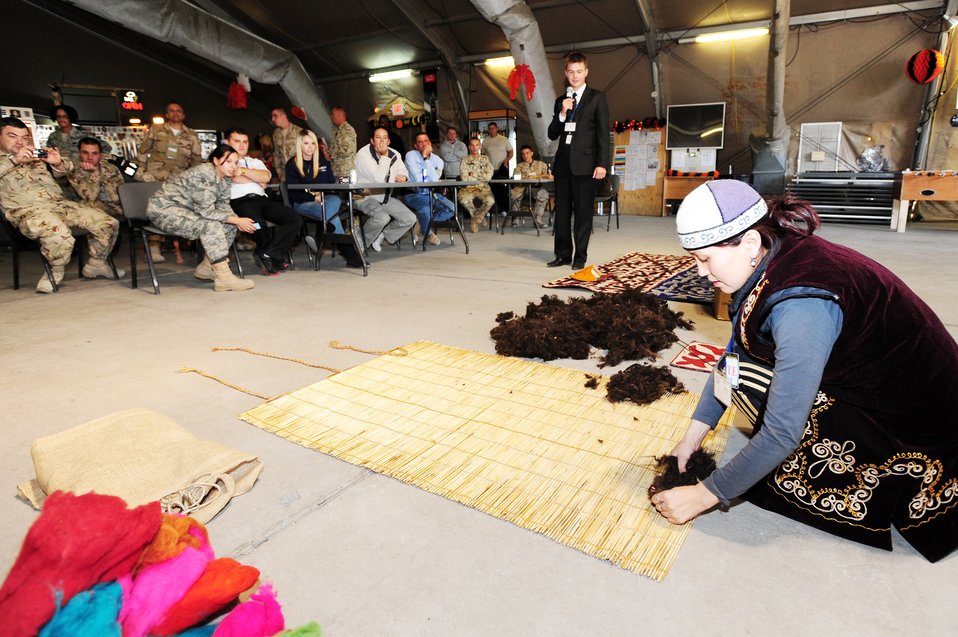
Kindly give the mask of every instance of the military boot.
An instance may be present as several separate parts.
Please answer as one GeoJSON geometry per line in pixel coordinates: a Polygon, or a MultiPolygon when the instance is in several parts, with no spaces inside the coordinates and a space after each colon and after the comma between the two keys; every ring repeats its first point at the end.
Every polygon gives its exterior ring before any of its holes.
{"type": "Polygon", "coordinates": [[[197,265],[194,271],[194,277],[201,280],[215,281],[215,274],[208,257],[209,256],[204,254],[202,261],[197,265]]]}
{"type": "Polygon", "coordinates": [[[82,277],[93,279],[99,277],[111,279],[124,277],[125,270],[117,269],[115,278],[113,268],[104,260],[96,260],[91,258],[83,268],[81,273],[82,277]]]}
{"type": "Polygon", "coordinates": [[[226,259],[210,265],[214,275],[214,291],[238,291],[247,290],[254,287],[254,283],[252,280],[244,279],[235,276],[229,268],[229,261],[226,259]]]}
{"type": "Polygon", "coordinates": [[[166,261],[165,257],[161,253],[160,245],[157,243],[150,243],[150,253],[153,263],[162,263],[166,261]]]}
{"type": "MultiPolygon", "coordinates": [[[[44,274],[39,281],[36,287],[36,292],[41,293],[53,293],[54,289],[49,279],[49,277],[44,274]]],[[[65,269],[64,266],[51,266],[54,279],[59,287],[64,277],[65,269]]]]}

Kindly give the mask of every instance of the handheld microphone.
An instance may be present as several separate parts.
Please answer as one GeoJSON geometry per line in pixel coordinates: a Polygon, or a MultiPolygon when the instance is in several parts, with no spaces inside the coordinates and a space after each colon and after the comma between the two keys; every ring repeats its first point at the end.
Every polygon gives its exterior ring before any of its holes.
{"type": "Polygon", "coordinates": [[[574,94],[574,90],[571,86],[567,86],[566,91],[566,97],[568,98],[572,98],[574,94]]]}

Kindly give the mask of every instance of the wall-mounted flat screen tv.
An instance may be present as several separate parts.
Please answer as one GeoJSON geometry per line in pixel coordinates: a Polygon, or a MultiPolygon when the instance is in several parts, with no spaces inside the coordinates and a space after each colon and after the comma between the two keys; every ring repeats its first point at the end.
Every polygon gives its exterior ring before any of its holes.
{"type": "Polygon", "coordinates": [[[677,105],[669,105],[667,111],[666,149],[670,150],[683,148],[724,148],[724,134],[725,102],[712,103],[677,105]]]}

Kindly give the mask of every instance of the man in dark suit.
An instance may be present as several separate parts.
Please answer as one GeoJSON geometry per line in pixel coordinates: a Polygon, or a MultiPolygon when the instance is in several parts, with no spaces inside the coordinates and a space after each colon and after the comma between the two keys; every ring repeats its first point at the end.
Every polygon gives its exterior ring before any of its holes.
{"type": "Polygon", "coordinates": [[[565,74],[569,84],[565,96],[556,97],[553,120],[548,127],[548,138],[560,141],[553,167],[555,182],[556,209],[554,231],[555,236],[554,245],[555,259],[546,264],[550,267],[572,264],[573,269],[585,268],[592,226],[594,194],[597,182],[606,176],[610,159],[610,130],[607,100],[605,93],[587,87],[585,81],[588,74],[587,56],[573,51],[566,58],[565,74]]]}

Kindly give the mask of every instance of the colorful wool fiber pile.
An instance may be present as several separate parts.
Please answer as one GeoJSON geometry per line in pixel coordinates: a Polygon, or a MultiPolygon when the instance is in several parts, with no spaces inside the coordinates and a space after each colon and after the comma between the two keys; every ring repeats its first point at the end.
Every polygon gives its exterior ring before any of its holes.
{"type": "Polygon", "coordinates": [[[193,518],[161,513],[159,501],[129,509],[119,497],[89,493],[80,496],[58,490],[46,499],[42,513],[29,530],[18,557],[0,590],[0,615],[3,619],[3,635],[11,637],[164,637],[168,636],[265,637],[276,635],[320,635],[316,623],[285,632],[282,611],[270,584],[258,586],[260,572],[229,558],[215,558],[205,527],[193,518]]]}

